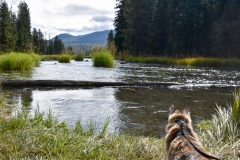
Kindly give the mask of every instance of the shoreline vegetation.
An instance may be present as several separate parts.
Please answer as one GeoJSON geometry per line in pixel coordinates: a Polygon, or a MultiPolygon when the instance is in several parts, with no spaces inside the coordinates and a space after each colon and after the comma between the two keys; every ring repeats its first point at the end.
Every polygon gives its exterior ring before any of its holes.
{"type": "MultiPolygon", "coordinates": [[[[39,111],[39,107],[36,111],[34,115],[30,115],[27,106],[22,105],[13,115],[10,110],[16,110],[13,106],[9,105],[7,98],[8,93],[4,93],[0,87],[0,105],[1,103],[0,113],[0,159],[105,159],[138,159],[142,160],[149,159],[166,159],[165,144],[164,138],[148,137],[127,135],[127,134],[108,133],[107,129],[110,121],[108,118],[101,130],[97,132],[97,127],[91,120],[87,129],[82,126],[80,121],[76,122],[76,126],[74,128],[70,128],[66,122],[58,122],[50,110],[49,113],[43,113],[39,111]]],[[[240,146],[240,131],[239,114],[233,114],[240,110],[240,92],[234,91],[234,101],[233,106],[228,106],[224,108],[217,106],[216,109],[216,114],[209,120],[201,121],[197,126],[200,130],[199,136],[207,150],[220,157],[227,160],[233,159],[237,159],[237,151],[240,146]]]]}
{"type": "Polygon", "coordinates": [[[30,70],[39,65],[41,60],[40,56],[38,54],[30,53],[32,54],[22,53],[12,52],[8,54],[4,54],[0,55],[0,69],[5,70],[30,70]]]}
{"type": "Polygon", "coordinates": [[[197,58],[177,58],[159,57],[138,57],[130,56],[125,59],[125,61],[133,63],[151,63],[167,65],[183,65],[199,67],[219,67],[223,66],[236,67],[240,67],[240,59],[232,58],[231,59],[215,58],[195,57],[197,58]]]}
{"type": "MultiPolygon", "coordinates": [[[[240,67],[240,59],[234,58],[209,58],[205,57],[187,58],[179,58],[159,57],[147,57],[141,56],[137,57],[133,56],[127,56],[123,58],[125,59],[121,59],[121,61],[124,61],[128,63],[149,63],[153,64],[172,65],[181,65],[199,67],[240,67]]],[[[55,60],[59,60],[59,59],[61,55],[40,55],[42,60],[42,61],[55,60]]],[[[111,59],[109,60],[104,60],[105,63],[105,61],[107,62],[106,64],[110,63],[110,66],[115,66],[111,63],[113,59],[112,58],[110,55],[111,54],[103,53],[106,54],[101,57],[104,57],[106,59],[111,59]]],[[[77,55],[73,55],[71,59],[76,59],[77,57],[77,55]]],[[[93,57],[87,57],[88,58],[94,58],[95,55],[91,56],[93,57]]],[[[101,63],[102,58],[99,58],[101,63]]],[[[99,54],[102,55],[102,53],[99,54]]],[[[86,57],[82,57],[85,58],[87,58],[86,57]]],[[[117,56],[116,59],[118,59],[117,56]]]]}

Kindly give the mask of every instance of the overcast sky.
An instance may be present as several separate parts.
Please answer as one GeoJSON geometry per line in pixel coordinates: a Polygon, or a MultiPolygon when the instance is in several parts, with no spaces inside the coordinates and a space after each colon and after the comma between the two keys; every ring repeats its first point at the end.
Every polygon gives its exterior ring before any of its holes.
{"type": "MultiPolygon", "coordinates": [[[[101,31],[111,29],[113,29],[113,22],[115,15],[115,8],[116,0],[24,0],[28,5],[30,11],[32,28],[34,27],[41,30],[48,39],[48,36],[53,37],[59,34],[64,33],[69,33],[73,35],[82,35],[90,33],[97,31],[101,31]]],[[[12,6],[13,10],[16,11],[19,9],[17,7],[21,0],[5,0],[10,8],[12,6]]]]}

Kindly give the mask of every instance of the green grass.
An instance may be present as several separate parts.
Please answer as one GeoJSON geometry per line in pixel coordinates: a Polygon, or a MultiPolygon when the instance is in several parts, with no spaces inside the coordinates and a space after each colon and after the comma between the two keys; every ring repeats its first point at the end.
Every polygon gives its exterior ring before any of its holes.
{"type": "Polygon", "coordinates": [[[240,90],[238,91],[235,90],[234,93],[234,102],[232,106],[232,112],[233,118],[236,122],[238,126],[239,131],[240,129],[240,90]]]}
{"type": "Polygon", "coordinates": [[[83,61],[84,60],[84,56],[81,54],[76,54],[75,59],[75,61],[83,61]]]}
{"type": "Polygon", "coordinates": [[[228,108],[228,109],[217,106],[216,112],[218,112],[213,116],[212,120],[207,123],[209,125],[202,124],[207,122],[204,122],[206,121],[201,122],[199,126],[201,130],[200,138],[205,147],[211,152],[221,156],[223,160],[228,160],[237,159],[237,151],[239,150],[240,144],[240,129],[237,124],[235,120],[232,117],[232,112],[230,108],[228,108]]]}
{"type": "Polygon", "coordinates": [[[80,122],[77,122],[75,128],[70,129],[67,124],[63,122],[59,123],[53,117],[51,113],[46,117],[44,119],[44,114],[36,111],[34,116],[29,116],[28,111],[25,110],[17,113],[19,114],[10,118],[0,118],[0,124],[1,128],[0,133],[0,147],[1,145],[0,159],[34,159],[38,158],[45,159],[100,159],[106,160],[107,159],[158,159],[164,157],[164,144],[162,139],[137,137],[133,137],[128,135],[123,135],[109,134],[107,131],[108,120],[106,123],[101,132],[96,132],[96,126],[91,122],[88,128],[84,129],[80,122]]]}
{"type": "Polygon", "coordinates": [[[168,65],[187,65],[191,66],[204,67],[204,66],[209,67],[230,66],[228,67],[240,67],[240,60],[238,59],[229,59],[211,58],[205,58],[201,57],[195,58],[176,58],[158,57],[135,57],[131,56],[125,59],[125,60],[129,62],[140,63],[154,63],[168,65]]]}
{"type": "Polygon", "coordinates": [[[111,51],[107,50],[100,50],[100,51],[93,55],[93,65],[96,67],[100,67],[113,68],[114,66],[114,58],[112,54],[111,55],[111,51]]]}
{"type": "Polygon", "coordinates": [[[222,156],[222,159],[227,159],[231,160],[233,159],[237,159],[237,150],[239,150],[240,146],[240,125],[239,100],[239,96],[240,92],[235,91],[234,94],[234,101],[233,105],[230,105],[226,108],[225,108],[218,106],[216,108],[216,114],[213,115],[212,120],[208,120],[200,122],[198,125],[201,131],[201,139],[203,143],[209,150],[218,154],[222,156]]]}
{"type": "Polygon", "coordinates": [[[0,55],[0,69],[5,70],[30,70],[34,67],[39,65],[41,59],[39,55],[35,54],[31,53],[33,54],[20,53],[12,52],[12,53],[0,55]]]}
{"type": "Polygon", "coordinates": [[[61,56],[59,58],[58,62],[63,63],[70,63],[71,59],[71,55],[67,54],[61,54],[61,56]]]}

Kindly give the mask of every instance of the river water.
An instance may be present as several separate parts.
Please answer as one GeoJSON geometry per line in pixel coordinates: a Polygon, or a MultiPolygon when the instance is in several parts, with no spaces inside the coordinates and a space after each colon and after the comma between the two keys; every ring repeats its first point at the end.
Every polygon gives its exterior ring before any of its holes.
{"type": "Polygon", "coordinates": [[[98,88],[94,87],[75,88],[36,88],[10,89],[12,93],[9,97],[13,103],[20,104],[26,102],[30,102],[28,108],[32,115],[37,108],[47,114],[50,110],[58,120],[67,122],[70,126],[74,127],[76,121],[80,120],[83,126],[87,128],[92,121],[96,126],[99,132],[107,119],[110,119],[109,132],[128,133],[135,135],[153,136],[160,137],[164,136],[164,129],[167,123],[168,110],[171,105],[175,105],[178,108],[182,109],[187,107],[190,108],[191,114],[194,124],[204,119],[210,119],[215,112],[216,105],[227,107],[227,104],[231,104],[233,100],[233,92],[236,87],[240,85],[240,70],[236,68],[206,68],[183,66],[171,66],[152,64],[121,63],[116,62],[116,68],[94,68],[91,59],[86,59],[82,62],[60,63],[56,61],[45,61],[41,62],[40,66],[35,68],[31,71],[15,72],[16,71],[6,72],[0,71],[0,79],[32,79],[37,80],[41,79],[54,80],[69,80],[104,81],[119,82],[117,81],[130,82],[136,81],[161,82],[174,82],[183,83],[183,85],[176,86],[160,87],[154,87],[150,86],[142,87],[135,86],[130,89],[126,89],[126,87],[102,87],[98,88]]]}

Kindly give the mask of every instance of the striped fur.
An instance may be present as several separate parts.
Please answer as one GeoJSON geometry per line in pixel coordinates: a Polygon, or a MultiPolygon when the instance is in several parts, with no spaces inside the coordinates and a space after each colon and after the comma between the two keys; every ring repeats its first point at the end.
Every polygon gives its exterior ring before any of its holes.
{"type": "Polygon", "coordinates": [[[204,149],[197,135],[193,130],[191,118],[189,109],[180,110],[176,109],[175,109],[174,106],[170,107],[170,112],[168,120],[168,124],[166,127],[166,137],[165,135],[166,143],[166,147],[168,160],[210,160],[213,158],[208,158],[205,154],[210,155],[214,157],[213,155],[204,149]],[[179,131],[180,127],[176,122],[180,119],[184,119],[187,127],[187,129],[190,134],[191,135],[187,135],[186,134],[187,138],[186,137],[182,135],[178,136],[175,134],[179,131]],[[194,146],[196,146],[200,151],[200,152],[195,149],[194,146]]]}

